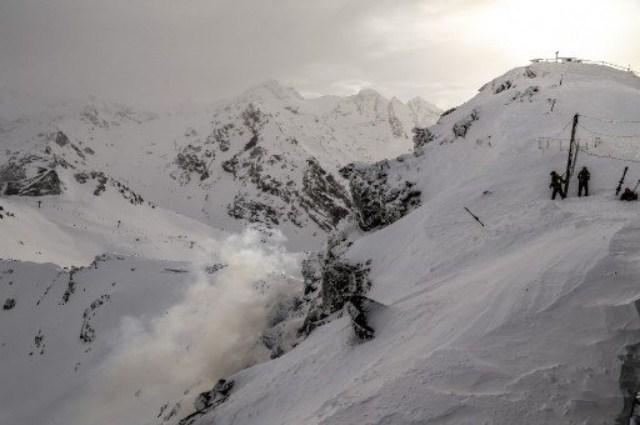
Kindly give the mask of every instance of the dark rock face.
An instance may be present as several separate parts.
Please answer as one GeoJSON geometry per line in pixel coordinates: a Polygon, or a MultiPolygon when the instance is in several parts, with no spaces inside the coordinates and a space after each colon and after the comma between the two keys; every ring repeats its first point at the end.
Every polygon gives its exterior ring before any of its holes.
{"type": "Polygon", "coordinates": [[[539,91],[539,86],[529,86],[523,92],[517,91],[511,98],[512,103],[516,101],[523,102],[533,102],[534,97],[539,91]]]}
{"type": "Polygon", "coordinates": [[[53,169],[48,170],[44,169],[39,172],[36,176],[29,178],[25,178],[21,180],[13,180],[7,181],[5,185],[4,194],[8,196],[34,196],[57,195],[61,194],[63,186],[56,171],[53,169]]]}
{"type": "Polygon", "coordinates": [[[308,306],[308,311],[302,326],[299,330],[299,334],[306,336],[317,327],[326,323],[338,314],[356,297],[363,297],[370,289],[371,283],[368,277],[370,263],[363,264],[359,263],[353,264],[343,258],[344,253],[350,244],[344,235],[330,240],[325,254],[313,254],[303,262],[303,273],[305,285],[305,301],[308,306]]]}
{"type": "Polygon", "coordinates": [[[524,75],[526,77],[532,79],[537,77],[537,74],[529,67],[528,66],[525,70],[524,75]]]}
{"type": "Polygon", "coordinates": [[[12,298],[7,298],[3,306],[3,310],[10,310],[14,308],[16,304],[16,300],[12,298]]]}
{"type": "Polygon", "coordinates": [[[477,110],[473,110],[470,114],[455,123],[452,129],[453,133],[456,137],[460,137],[464,138],[472,124],[479,119],[479,114],[477,110]]]}
{"type": "Polygon", "coordinates": [[[91,303],[91,305],[84,310],[83,315],[83,320],[79,337],[82,342],[86,344],[92,343],[95,339],[96,335],[96,331],[91,324],[91,320],[96,314],[96,310],[100,307],[111,300],[110,294],[104,294],[97,299],[91,303]]]}
{"type": "Polygon", "coordinates": [[[361,165],[351,164],[340,171],[345,177],[350,179],[350,188],[354,207],[360,228],[367,231],[388,225],[396,221],[420,205],[421,192],[413,188],[414,183],[405,181],[391,183],[388,179],[389,164],[387,160],[371,165],[361,165]]]}
{"type": "MultiPolygon", "coordinates": [[[[85,171],[74,174],[74,177],[77,182],[81,184],[87,184],[88,182],[92,182],[96,185],[93,192],[94,196],[99,196],[106,191],[108,186],[109,186],[118,191],[119,194],[132,205],[141,205],[145,202],[143,197],[124,184],[108,176],[104,173],[99,171],[85,171]]],[[[153,206],[151,203],[148,204],[153,206]]]]}
{"type": "Polygon", "coordinates": [[[359,263],[353,264],[343,261],[338,258],[333,258],[329,257],[326,262],[322,277],[322,296],[324,309],[329,314],[341,310],[352,296],[364,294],[369,291],[371,283],[368,279],[369,268],[359,263]]]}
{"type": "Polygon", "coordinates": [[[306,210],[311,219],[321,228],[326,231],[331,231],[344,218],[350,213],[351,202],[344,188],[335,179],[332,174],[328,173],[323,169],[315,158],[311,158],[307,160],[307,167],[303,179],[303,196],[301,204],[302,208],[306,210]]]}
{"type": "Polygon", "coordinates": [[[277,211],[270,206],[247,198],[246,196],[240,193],[235,196],[233,203],[227,206],[227,213],[232,217],[238,219],[244,219],[251,223],[260,223],[268,225],[278,225],[279,223],[277,211]]]}
{"type": "Polygon", "coordinates": [[[70,141],[66,134],[61,131],[59,131],[55,134],[54,139],[55,143],[61,147],[63,147],[70,143],[70,141]]]}
{"type": "Polygon", "coordinates": [[[376,304],[373,301],[363,296],[355,295],[349,298],[346,304],[346,308],[348,313],[351,318],[353,330],[357,338],[362,341],[366,341],[375,337],[375,330],[369,325],[367,316],[370,312],[371,306],[376,304]]]}
{"type": "Polygon", "coordinates": [[[433,141],[435,137],[428,128],[416,128],[418,127],[412,129],[413,135],[414,151],[418,151],[427,144],[433,141]]]}
{"type": "Polygon", "coordinates": [[[498,85],[498,86],[494,88],[494,94],[498,94],[511,88],[514,86],[512,82],[510,80],[506,80],[498,85]]]}
{"type": "Polygon", "coordinates": [[[194,402],[195,412],[179,421],[177,425],[191,425],[200,417],[208,413],[227,400],[235,382],[231,380],[220,379],[211,390],[199,394],[194,402]]]}
{"type": "Polygon", "coordinates": [[[214,158],[215,160],[215,153],[213,150],[205,149],[189,144],[180,151],[174,161],[175,164],[181,172],[173,178],[177,178],[183,186],[191,181],[192,175],[196,175],[201,182],[210,176],[209,165],[214,158]]]}

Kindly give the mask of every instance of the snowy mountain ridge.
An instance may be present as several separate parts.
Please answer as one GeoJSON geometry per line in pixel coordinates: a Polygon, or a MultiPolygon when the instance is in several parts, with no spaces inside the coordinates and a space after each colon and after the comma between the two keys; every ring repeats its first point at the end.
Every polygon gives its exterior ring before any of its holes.
{"type": "Polygon", "coordinates": [[[637,205],[616,200],[615,189],[625,164],[630,167],[630,185],[638,178],[640,79],[629,73],[587,64],[535,64],[510,71],[484,86],[476,97],[440,118],[413,154],[369,166],[351,167],[344,172],[359,195],[355,222],[343,228],[320,260],[320,270],[305,277],[306,284],[317,286],[318,308],[311,319],[319,323],[306,340],[284,356],[233,375],[234,388],[226,401],[197,419],[194,424],[467,424],[591,424],[602,423],[629,424],[635,396],[640,391],[638,287],[640,244],[637,223],[637,205]],[[586,166],[592,171],[591,197],[577,199],[574,179],[568,200],[549,200],[549,170],[564,171],[572,119],[579,114],[577,167],[586,166]],[[365,295],[380,306],[326,322],[322,315],[365,295]],[[372,327],[376,337],[362,341],[355,336],[363,324],[372,327]],[[410,193],[419,193],[420,203],[397,202],[410,193]],[[466,206],[482,220],[484,228],[465,211],[466,206]],[[357,285],[364,270],[369,284],[357,285]]]}
{"type": "MultiPolygon", "coordinates": [[[[0,369],[3,379],[19,382],[0,396],[16,409],[0,409],[1,420],[43,423],[148,423],[168,425],[275,424],[629,424],[635,396],[640,391],[639,238],[636,204],[618,201],[614,190],[626,165],[628,186],[640,177],[636,162],[640,159],[640,80],[632,74],[590,64],[533,64],[512,70],[485,85],[472,100],[441,115],[435,124],[422,131],[413,152],[376,158],[362,152],[403,136],[388,138],[412,112],[369,91],[344,99],[329,97],[303,101],[290,91],[268,86],[248,91],[243,101],[217,106],[207,122],[178,116],[174,125],[155,118],[146,124],[127,123],[94,130],[95,152],[80,158],[85,142],[70,136],[72,127],[59,128],[70,142],[58,144],[55,130],[44,132],[55,157],[69,165],[60,171],[64,194],[43,197],[43,210],[33,204],[35,198],[11,197],[1,199],[8,214],[0,223],[2,231],[14,229],[15,247],[32,222],[43,231],[19,252],[22,260],[39,261],[35,248],[48,245],[48,261],[62,261],[67,255],[81,265],[89,252],[116,251],[117,255],[99,256],[91,266],[66,270],[54,265],[1,261],[0,282],[5,305],[0,346],[7,359],[0,369]],[[285,250],[275,228],[297,237],[282,217],[296,207],[289,221],[314,213],[305,227],[330,222],[331,211],[348,210],[348,214],[324,233],[332,235],[324,250],[309,255],[300,268],[301,255],[285,250]],[[576,113],[577,167],[588,166],[592,176],[589,198],[578,198],[573,178],[568,200],[549,200],[549,171],[564,172],[572,122],[576,113]],[[251,202],[273,207],[275,214],[262,214],[259,225],[275,216],[272,234],[256,231],[236,236],[226,208],[240,189],[243,198],[233,210],[243,219],[269,210],[249,207],[251,202]],[[102,183],[100,174],[81,176],[71,167],[107,170],[106,190],[96,197],[92,194],[102,183]],[[118,182],[144,198],[143,204],[130,203],[118,182]],[[202,223],[200,212],[212,223],[224,223],[224,233],[202,223]],[[232,382],[223,393],[215,390],[218,378],[232,382]],[[38,386],[40,374],[59,387],[38,386]],[[215,197],[202,204],[203,190],[215,197]],[[30,380],[19,380],[28,368],[30,380]]],[[[307,247],[309,233],[299,235],[307,247]]]]}
{"type": "MultiPolygon", "coordinates": [[[[135,111],[130,108],[94,100],[88,105],[47,108],[35,115],[3,120],[1,136],[4,149],[0,158],[1,185],[29,186],[24,179],[33,176],[40,168],[55,169],[65,167],[77,173],[100,173],[129,187],[148,201],[218,228],[238,231],[247,223],[257,223],[269,228],[278,227],[288,236],[293,247],[317,246],[349,211],[348,191],[336,170],[352,161],[370,161],[407,152],[411,146],[411,128],[435,122],[439,115],[436,108],[413,109],[396,100],[388,101],[374,91],[345,98],[333,97],[306,100],[294,90],[271,81],[251,89],[234,99],[221,102],[207,109],[162,115],[135,111]]],[[[69,190],[78,183],[73,180],[60,182],[69,190]]]]}
{"type": "Polygon", "coordinates": [[[351,197],[338,169],[353,159],[368,161],[411,150],[411,128],[421,122],[434,122],[438,113],[414,113],[399,103],[393,107],[407,118],[390,119],[390,102],[377,94],[362,100],[331,97],[306,101],[293,90],[272,82],[203,109],[190,106],[172,112],[152,113],[100,101],[41,104],[17,96],[0,98],[0,302],[3,319],[0,325],[0,380],[14,384],[0,386],[0,422],[45,424],[161,422],[172,425],[190,413],[197,394],[211,388],[216,379],[288,351],[298,339],[297,330],[304,318],[298,254],[283,250],[286,242],[300,250],[319,247],[341,219],[351,213],[351,197]],[[393,135],[400,127],[403,137],[393,135]],[[248,225],[256,226],[240,233],[248,225]]]}

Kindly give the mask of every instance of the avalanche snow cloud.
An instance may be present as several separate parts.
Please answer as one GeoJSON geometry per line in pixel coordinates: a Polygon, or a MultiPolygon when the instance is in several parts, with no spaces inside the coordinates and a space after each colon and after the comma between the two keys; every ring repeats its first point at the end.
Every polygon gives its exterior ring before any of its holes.
{"type": "Polygon", "coordinates": [[[268,359],[270,352],[258,341],[265,329],[270,308],[276,302],[296,295],[301,287],[298,276],[299,256],[285,251],[282,247],[282,237],[277,234],[266,242],[258,231],[248,230],[242,234],[231,236],[221,241],[211,240],[193,263],[194,282],[187,288],[182,300],[155,317],[124,317],[120,327],[110,343],[109,352],[104,361],[69,397],[53,407],[53,417],[48,424],[100,425],[146,423],[151,422],[161,411],[163,416],[175,414],[174,420],[191,412],[193,399],[199,392],[210,389],[216,381],[252,364],[268,359]],[[211,258],[216,258],[217,266],[211,267],[211,258]]]}

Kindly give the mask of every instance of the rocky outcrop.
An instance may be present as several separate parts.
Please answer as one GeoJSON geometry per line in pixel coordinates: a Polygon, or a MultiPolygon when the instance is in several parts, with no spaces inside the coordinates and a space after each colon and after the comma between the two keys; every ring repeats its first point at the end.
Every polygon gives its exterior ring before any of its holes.
{"type": "Polygon", "coordinates": [[[3,310],[10,310],[14,308],[16,304],[16,300],[13,298],[7,298],[3,306],[3,310]]]}
{"type": "Polygon", "coordinates": [[[179,421],[177,425],[191,425],[200,417],[210,412],[229,398],[229,395],[234,385],[234,381],[230,380],[220,379],[210,391],[203,392],[198,395],[195,400],[194,403],[195,412],[179,421]]]}
{"type": "Polygon", "coordinates": [[[96,315],[96,310],[111,300],[110,294],[104,294],[91,303],[90,306],[85,309],[83,313],[83,320],[79,337],[81,341],[85,344],[91,343],[95,340],[96,334],[95,328],[92,326],[91,321],[96,315]]]}
{"type": "Polygon", "coordinates": [[[357,317],[359,325],[366,324],[366,319],[352,309],[358,310],[363,304],[359,302],[372,286],[368,276],[370,263],[352,263],[342,257],[351,244],[345,235],[340,235],[331,239],[324,254],[311,254],[303,263],[302,271],[305,285],[305,301],[307,305],[307,312],[306,317],[299,331],[300,336],[306,336],[316,328],[326,323],[343,312],[344,308],[348,306],[348,311],[352,318],[357,317]]]}
{"type": "Polygon", "coordinates": [[[388,177],[389,161],[383,161],[372,165],[366,165],[352,164],[342,169],[341,174],[346,178],[350,179],[350,188],[353,205],[360,229],[367,231],[388,225],[396,221],[420,205],[421,191],[414,189],[415,183],[407,181],[390,181],[388,177]]]}
{"type": "Polygon", "coordinates": [[[324,170],[315,158],[311,158],[307,160],[307,166],[303,178],[303,184],[301,204],[302,208],[306,210],[311,219],[321,228],[326,231],[330,231],[334,229],[340,221],[349,214],[351,206],[351,202],[346,191],[342,185],[336,181],[333,175],[324,170]]]}
{"type": "Polygon", "coordinates": [[[413,136],[412,138],[414,146],[414,153],[422,153],[422,148],[429,143],[436,139],[431,131],[427,128],[419,128],[417,127],[412,129],[413,136]]]}
{"type": "MultiPolygon", "coordinates": [[[[74,178],[78,183],[83,185],[90,182],[96,185],[92,193],[96,196],[100,196],[110,187],[115,190],[126,200],[133,205],[141,205],[145,203],[144,198],[124,184],[108,176],[104,173],[99,171],[83,171],[74,174],[74,178]]],[[[150,206],[154,207],[153,203],[147,202],[150,206]]]]}
{"type": "Polygon", "coordinates": [[[278,213],[275,209],[268,205],[251,199],[247,196],[239,192],[234,198],[233,202],[227,206],[227,212],[229,216],[238,219],[244,219],[251,223],[258,223],[269,226],[279,225],[278,213]]]}
{"type": "Polygon", "coordinates": [[[453,133],[455,137],[460,137],[464,138],[473,123],[479,119],[479,115],[478,111],[474,109],[471,113],[455,123],[452,129],[453,133]]]}
{"type": "MultiPolygon", "coordinates": [[[[61,194],[63,189],[62,183],[57,173],[54,169],[49,169],[41,168],[35,176],[27,178],[24,171],[13,174],[8,181],[4,181],[4,185],[3,194],[9,196],[34,196],[57,195],[61,194]]],[[[0,177],[0,184],[2,184],[2,177],[0,177]]],[[[17,170],[12,167],[12,172],[17,170]]]]}
{"type": "Polygon", "coordinates": [[[209,149],[205,149],[201,146],[194,146],[189,144],[178,153],[174,161],[175,164],[180,171],[176,173],[172,173],[171,176],[179,181],[183,186],[191,181],[193,175],[197,176],[199,181],[204,181],[210,176],[209,165],[215,157],[215,152],[209,149]]]}

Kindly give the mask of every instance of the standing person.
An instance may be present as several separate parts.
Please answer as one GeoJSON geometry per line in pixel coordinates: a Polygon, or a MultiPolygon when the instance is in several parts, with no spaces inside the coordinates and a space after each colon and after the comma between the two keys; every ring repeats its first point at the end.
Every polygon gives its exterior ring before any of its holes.
{"type": "Polygon", "coordinates": [[[566,194],[562,191],[562,186],[566,181],[558,174],[554,171],[550,172],[551,178],[551,182],[549,187],[553,190],[551,199],[554,200],[557,194],[560,194],[561,198],[565,200],[566,194]]]}
{"type": "Polygon", "coordinates": [[[588,185],[590,178],[590,173],[587,168],[586,166],[581,169],[581,170],[578,175],[579,187],[578,196],[581,197],[584,188],[584,193],[588,198],[589,194],[589,190],[588,185]]]}
{"type": "Polygon", "coordinates": [[[37,201],[38,205],[39,210],[41,207],[41,200],[39,200],[37,201]]]}
{"type": "Polygon", "coordinates": [[[638,194],[630,189],[629,187],[626,187],[622,195],[620,196],[620,200],[627,201],[637,201],[638,199],[638,194]]]}

